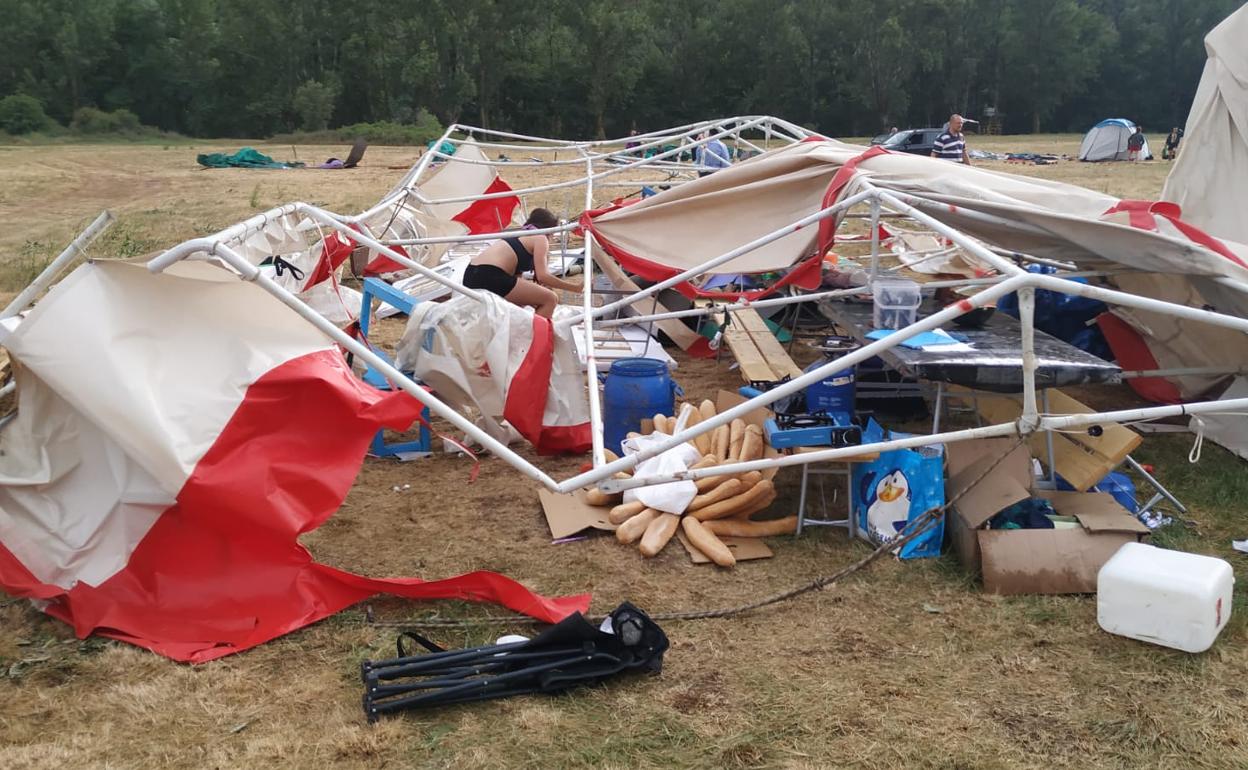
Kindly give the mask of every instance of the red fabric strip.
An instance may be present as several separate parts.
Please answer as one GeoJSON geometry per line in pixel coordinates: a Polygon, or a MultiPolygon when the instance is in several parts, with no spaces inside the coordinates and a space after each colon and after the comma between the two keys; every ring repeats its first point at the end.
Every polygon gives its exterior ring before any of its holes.
{"type": "Polygon", "coordinates": [[[95,633],[117,638],[181,661],[201,662],[238,652],[307,625],[382,591],[414,599],[452,598],[494,602],[551,623],[588,606],[588,595],[549,600],[508,578],[491,572],[475,572],[444,580],[426,582],[415,578],[377,579],[355,575],[314,561],[297,537],[318,527],[340,506],[356,476],[371,438],[381,426],[404,430],[417,418],[421,405],[404,392],[381,393],[352,376],[339,352],[330,350],[307,355],[272,369],[248,388],[244,399],[179,493],[176,504],[165,511],[133,553],[126,568],[96,588],[80,584],[65,592],[39,583],[6,551],[0,550],[0,580],[8,593],[51,599],[47,612],[71,624],[80,638],[95,633]]]}
{"type": "MultiPolygon", "coordinates": [[[[475,201],[452,219],[465,225],[471,234],[499,232],[507,228],[511,222],[514,211],[520,202],[517,196],[502,197],[475,201]]],[[[482,193],[489,194],[505,192],[513,190],[501,177],[495,176],[494,180],[482,193]]]]}

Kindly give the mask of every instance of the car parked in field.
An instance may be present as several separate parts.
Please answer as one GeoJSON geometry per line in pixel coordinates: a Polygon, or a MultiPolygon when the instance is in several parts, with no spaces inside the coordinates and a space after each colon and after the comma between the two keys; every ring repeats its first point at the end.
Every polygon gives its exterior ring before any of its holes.
{"type": "Polygon", "coordinates": [[[934,148],[935,141],[944,130],[940,128],[920,128],[903,130],[891,135],[882,135],[874,138],[871,143],[884,146],[887,150],[923,155],[930,155],[934,148]]]}

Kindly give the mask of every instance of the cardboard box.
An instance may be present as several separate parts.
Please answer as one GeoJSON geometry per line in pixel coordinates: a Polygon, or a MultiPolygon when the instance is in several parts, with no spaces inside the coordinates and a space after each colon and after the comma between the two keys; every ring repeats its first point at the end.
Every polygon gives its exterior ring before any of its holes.
{"type": "Polygon", "coordinates": [[[1124,543],[1138,541],[1150,531],[1107,493],[1059,492],[1033,489],[1032,459],[1026,445],[1016,446],[999,465],[974,486],[967,489],[991,464],[1017,443],[1013,438],[998,438],[954,443],[947,446],[947,496],[950,501],[967,490],[949,513],[947,526],[954,549],[963,565],[981,574],[986,591],[1002,594],[1058,594],[1095,592],[1098,570],[1124,543]],[[1034,496],[1049,499],[1058,515],[1077,517],[1081,527],[1070,529],[986,530],[987,521],[1004,508],[1034,496]]]}

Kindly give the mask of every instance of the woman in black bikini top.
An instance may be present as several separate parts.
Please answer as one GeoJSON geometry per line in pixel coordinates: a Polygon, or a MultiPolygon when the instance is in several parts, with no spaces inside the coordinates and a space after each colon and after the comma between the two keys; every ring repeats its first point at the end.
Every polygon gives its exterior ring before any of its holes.
{"type": "MultiPolygon", "coordinates": [[[[471,261],[464,274],[463,285],[469,288],[489,291],[517,305],[534,307],[537,314],[551,319],[559,298],[550,287],[576,292],[581,290],[581,286],[549,274],[546,257],[549,249],[549,236],[517,234],[494,242],[471,261]],[[537,282],[531,282],[518,276],[529,271],[533,272],[537,282]]],[[[525,224],[526,229],[554,227],[559,223],[552,213],[542,207],[533,210],[525,224]]]]}

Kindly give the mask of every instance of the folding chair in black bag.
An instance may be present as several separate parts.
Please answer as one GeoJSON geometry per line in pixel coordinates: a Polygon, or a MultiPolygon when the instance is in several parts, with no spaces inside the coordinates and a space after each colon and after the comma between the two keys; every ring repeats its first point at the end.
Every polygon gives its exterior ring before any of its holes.
{"type": "Polygon", "coordinates": [[[662,629],[643,612],[626,601],[614,610],[600,628],[593,625],[580,613],[574,614],[530,640],[447,651],[417,634],[407,632],[398,639],[399,658],[361,663],[361,673],[365,688],[363,707],[369,722],[375,722],[381,715],[409,709],[435,708],[455,704],[534,693],[556,693],[578,686],[594,684],[630,671],[659,673],[669,642],[662,629]],[[408,637],[431,651],[425,655],[406,655],[402,643],[408,637]]]}

